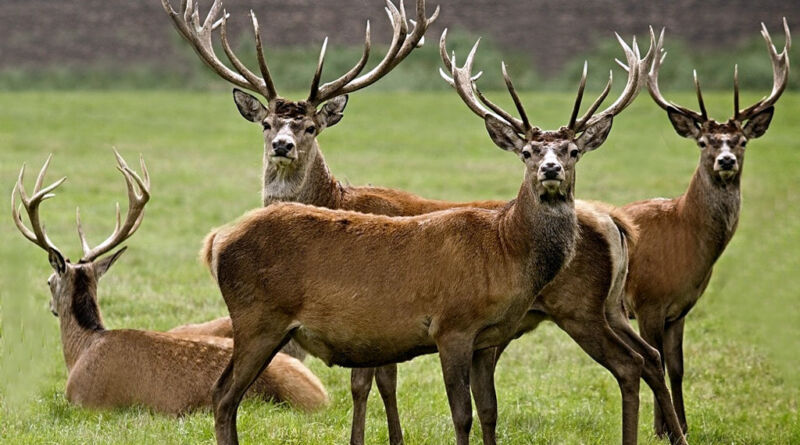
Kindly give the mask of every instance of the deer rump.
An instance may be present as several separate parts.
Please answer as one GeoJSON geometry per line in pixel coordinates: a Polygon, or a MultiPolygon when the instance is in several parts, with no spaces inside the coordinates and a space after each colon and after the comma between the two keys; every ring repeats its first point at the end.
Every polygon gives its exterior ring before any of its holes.
{"type": "MultiPolygon", "coordinates": [[[[475,347],[479,349],[500,344],[512,336],[538,290],[557,273],[564,261],[553,260],[552,272],[524,258],[520,261],[499,250],[497,212],[477,209],[455,209],[414,217],[387,217],[331,210],[298,204],[275,204],[267,208],[252,211],[235,225],[212,234],[204,255],[216,277],[234,323],[234,335],[236,339],[237,323],[273,323],[263,318],[264,314],[285,318],[287,329],[303,348],[327,363],[353,367],[376,366],[408,360],[418,355],[436,351],[435,338],[444,325],[476,332],[475,347]]],[[[544,238],[536,234],[529,234],[531,240],[544,238]]]]}

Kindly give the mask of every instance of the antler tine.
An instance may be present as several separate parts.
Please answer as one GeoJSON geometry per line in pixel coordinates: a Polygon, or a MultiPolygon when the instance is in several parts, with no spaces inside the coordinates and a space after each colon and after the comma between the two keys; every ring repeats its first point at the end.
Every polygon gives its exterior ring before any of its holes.
{"type": "Polygon", "coordinates": [[[738,106],[736,114],[740,120],[745,120],[771,106],[778,100],[787,86],[790,67],[788,52],[791,48],[791,35],[786,18],[784,16],[783,24],[785,35],[785,43],[783,51],[779,54],[773,43],[765,24],[763,22],[761,33],[765,41],[771,60],[773,71],[773,86],[769,95],[744,110],[738,111],[738,106]]]}
{"type": "Polygon", "coordinates": [[[416,0],[417,21],[411,21],[414,26],[413,30],[409,33],[408,25],[404,7],[401,0],[399,11],[390,0],[386,0],[386,11],[393,26],[393,37],[389,50],[379,64],[365,74],[355,77],[363,68],[362,63],[366,65],[366,60],[363,56],[357,65],[358,71],[355,68],[342,77],[351,77],[351,72],[356,71],[347,82],[342,82],[341,78],[320,87],[318,93],[311,103],[318,104],[337,96],[351,93],[370,85],[384,76],[400,63],[414,49],[421,45],[424,34],[430,25],[438,18],[439,10],[438,5],[431,17],[426,17],[425,8],[425,0],[416,0]]]}
{"type": "Polygon", "coordinates": [[[733,84],[734,90],[734,120],[740,120],[739,95],[738,69],[738,64],[735,64],[734,71],[734,80],[733,84]]]}
{"type": "Polygon", "coordinates": [[[522,103],[518,95],[511,79],[507,71],[506,65],[503,60],[501,63],[501,68],[505,83],[519,114],[524,128],[526,132],[532,129],[529,119],[522,103]]]}
{"type": "Polygon", "coordinates": [[[665,110],[675,109],[688,116],[702,122],[703,118],[701,114],[690,109],[679,105],[664,98],[660,91],[658,84],[658,73],[667,53],[663,50],[664,30],[663,27],[657,42],[652,67],[648,75],[648,80],[647,84],[649,93],[653,99],[659,106],[665,110]]]}
{"type": "Polygon", "coordinates": [[[272,100],[275,96],[270,92],[266,86],[266,81],[260,78],[247,68],[234,53],[228,40],[227,35],[227,12],[223,12],[220,35],[223,49],[227,57],[234,67],[247,81],[250,85],[248,89],[253,90],[264,96],[268,100],[272,100]]]}
{"type": "MultiPolygon", "coordinates": [[[[259,67],[263,77],[265,87],[269,95],[265,97],[269,100],[278,97],[276,89],[269,70],[265,60],[261,37],[257,18],[252,9],[250,12],[253,29],[256,44],[257,60],[258,58],[259,67]]],[[[220,24],[224,24],[225,16],[220,20],[220,24]]]]}
{"type": "Polygon", "coordinates": [[[579,86],[577,96],[573,108],[569,122],[567,128],[574,131],[576,130],[576,123],[577,115],[579,111],[581,103],[585,88],[587,75],[588,63],[589,62],[585,61],[583,67],[581,80],[579,86]]]}
{"type": "Polygon", "coordinates": [[[703,121],[708,120],[708,115],[705,106],[701,91],[701,89],[697,74],[696,69],[693,69],[693,78],[697,97],[699,106],[701,111],[701,115],[703,119],[703,121]]]}
{"type": "MultiPolygon", "coordinates": [[[[448,55],[446,47],[446,37],[448,29],[446,27],[441,34],[439,47],[440,51],[440,55],[447,71],[446,73],[440,66],[439,71],[440,75],[451,87],[455,88],[454,78],[447,74],[448,72],[452,73],[454,65],[456,65],[455,58],[455,54],[453,51],[452,55],[448,55]]],[[[484,71],[481,71],[471,77],[473,82],[479,79],[482,75],[484,71]]]]}
{"type": "MultiPolygon", "coordinates": [[[[616,101],[603,111],[595,114],[596,110],[609,93],[613,80],[613,74],[609,72],[609,80],[603,92],[592,105],[587,112],[578,122],[576,126],[578,131],[583,129],[604,118],[609,115],[614,116],[618,114],[631,104],[637,95],[640,87],[641,87],[640,76],[643,70],[641,65],[652,58],[653,41],[654,37],[651,38],[651,47],[644,59],[640,59],[640,53],[634,36],[632,42],[632,47],[627,44],[619,34],[614,33],[626,56],[627,66],[627,79],[626,84],[616,101]]],[[[626,64],[622,64],[624,69],[626,64]]]]}
{"type": "Polygon", "coordinates": [[[161,0],[163,9],[170,17],[179,33],[187,40],[203,62],[223,79],[237,86],[264,95],[269,101],[277,96],[274,85],[263,61],[263,52],[257,24],[254,19],[254,29],[256,33],[256,44],[260,67],[264,78],[259,78],[243,66],[235,56],[231,59],[231,50],[223,38],[223,47],[227,46],[225,53],[234,65],[237,71],[228,68],[215,54],[212,42],[212,32],[221,27],[224,33],[225,22],[229,15],[223,9],[222,0],[214,0],[204,21],[200,24],[199,11],[199,2],[195,0],[182,0],[181,5],[181,13],[175,11],[172,7],[169,0],[161,0]]]}
{"type": "Polygon", "coordinates": [[[47,159],[39,173],[35,183],[32,196],[28,197],[23,185],[24,179],[25,165],[23,164],[16,184],[11,195],[11,205],[12,217],[17,227],[25,238],[46,250],[60,251],[52,242],[47,235],[43,224],[41,224],[39,217],[39,205],[45,200],[55,196],[52,191],[61,185],[67,178],[63,177],[49,186],[42,188],[43,180],[52,157],[52,153],[47,159]],[[27,228],[23,222],[20,215],[20,209],[25,208],[32,229],[27,228]],[[16,202],[16,196],[17,192],[20,196],[21,203],[18,208],[16,202]]]}
{"type": "MultiPolygon", "coordinates": [[[[369,19],[366,24],[364,49],[360,58],[356,65],[341,77],[333,81],[326,83],[322,87],[318,87],[319,81],[319,76],[321,72],[323,60],[321,56],[318,66],[318,70],[313,82],[309,96],[308,101],[313,102],[318,101],[319,90],[328,95],[340,89],[359,75],[366,65],[368,61],[371,49],[371,29],[369,19]]],[[[327,43],[327,37],[325,42],[327,43]]]]}
{"type": "Polygon", "coordinates": [[[324,40],[320,51],[317,68],[314,75],[311,86],[310,91],[309,97],[309,101],[316,99],[317,94],[323,66],[327,48],[328,39],[327,35],[324,40]]]}
{"type": "Polygon", "coordinates": [[[143,158],[139,157],[144,179],[131,169],[115,148],[114,152],[118,165],[117,169],[122,173],[126,183],[128,194],[128,210],[124,222],[120,224],[119,203],[116,208],[116,215],[117,221],[113,233],[101,243],[94,248],[88,249],[78,215],[78,229],[84,251],[81,261],[91,261],[108,252],[133,235],[140,225],[143,219],[145,206],[150,198],[150,185],[149,176],[143,158]]]}
{"type": "MultiPolygon", "coordinates": [[[[495,113],[511,124],[520,132],[527,135],[531,127],[527,121],[527,116],[523,108],[521,113],[525,121],[516,118],[492,102],[478,89],[473,80],[472,88],[479,99],[482,102],[495,113]]],[[[518,110],[522,107],[521,103],[512,84],[510,84],[510,79],[505,69],[505,64],[501,61],[501,66],[506,84],[518,110]]]]}
{"type": "Polygon", "coordinates": [[[468,107],[477,115],[482,118],[489,114],[495,114],[485,108],[476,97],[474,91],[474,85],[471,74],[474,58],[480,39],[478,39],[472,48],[466,59],[462,68],[457,67],[454,59],[452,62],[452,72],[453,84],[458,94],[468,107]]]}

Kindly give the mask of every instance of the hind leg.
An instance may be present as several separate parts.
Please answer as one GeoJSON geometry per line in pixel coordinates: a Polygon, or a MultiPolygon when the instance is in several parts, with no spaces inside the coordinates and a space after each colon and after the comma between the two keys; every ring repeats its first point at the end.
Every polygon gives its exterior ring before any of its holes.
{"type": "MultiPolygon", "coordinates": [[[[658,351],[659,355],[659,368],[664,375],[664,349],[663,342],[665,326],[664,325],[664,318],[659,314],[637,314],[637,320],[639,324],[639,329],[643,340],[658,351]]],[[[654,428],[657,435],[663,437],[667,432],[667,426],[664,419],[663,411],[655,393],[654,396],[654,428]]]]}
{"type": "Polygon", "coordinates": [[[387,419],[390,443],[392,445],[403,445],[403,440],[402,428],[400,422],[396,396],[397,390],[397,364],[389,364],[376,369],[375,379],[384,404],[387,419]]]}
{"type": "Polygon", "coordinates": [[[657,350],[651,346],[638,335],[627,321],[622,312],[618,311],[607,315],[609,322],[613,329],[621,339],[644,358],[643,378],[653,392],[656,405],[660,410],[663,422],[661,431],[668,431],[671,442],[675,444],[685,443],[684,431],[679,423],[679,418],[673,405],[669,391],[666,385],[664,372],[661,363],[661,357],[657,350]]]}
{"type": "Polygon", "coordinates": [[[637,444],[639,397],[639,382],[642,374],[643,358],[616,336],[607,323],[601,310],[594,317],[587,319],[568,318],[560,319],[554,315],[554,321],[577,342],[579,346],[595,360],[611,372],[617,380],[621,391],[622,399],[622,444],[627,445],[633,445],[637,444]]]}
{"type": "Polygon", "coordinates": [[[367,400],[372,386],[373,377],[377,368],[353,368],[351,371],[351,391],[353,402],[353,415],[350,441],[351,445],[364,445],[367,400]]]}
{"type": "Polygon", "coordinates": [[[286,329],[287,323],[283,328],[244,333],[234,331],[234,348],[231,360],[212,390],[212,398],[214,410],[216,439],[219,445],[238,445],[238,439],[236,425],[236,418],[238,407],[245,393],[278,351],[290,337],[286,329]]]}

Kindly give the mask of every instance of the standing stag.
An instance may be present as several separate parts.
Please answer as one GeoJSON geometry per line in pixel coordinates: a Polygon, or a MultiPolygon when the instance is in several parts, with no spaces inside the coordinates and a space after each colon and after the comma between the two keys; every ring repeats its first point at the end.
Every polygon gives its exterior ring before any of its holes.
{"type": "MultiPolygon", "coordinates": [[[[658,353],[633,331],[621,308],[628,263],[628,246],[635,245],[636,229],[628,217],[619,210],[601,203],[583,203],[578,200],[576,207],[580,232],[574,258],[541,292],[519,326],[515,338],[534,329],[544,320],[553,321],[596,361],[611,371],[618,381],[622,394],[623,444],[637,444],[639,394],[639,379],[643,377],[656,396],[656,402],[667,414],[668,429],[672,443],[685,443],[667,388],[658,353]]],[[[534,151],[569,151],[571,156],[581,156],[579,139],[606,120],[609,131],[612,118],[632,103],[641,86],[640,80],[655,55],[655,35],[651,32],[651,48],[641,61],[635,41],[631,50],[617,34],[618,40],[626,54],[627,65],[620,63],[628,72],[627,82],[618,99],[604,111],[594,114],[610,91],[612,80],[611,74],[604,90],[582,118],[578,119],[587,73],[585,63],[576,101],[568,125],[556,131],[544,131],[532,125],[505,67],[501,66],[506,85],[520,116],[516,118],[487,99],[476,87],[472,69],[477,43],[469,54],[463,69],[455,66],[455,54],[448,56],[445,29],[440,40],[440,53],[445,67],[453,76],[441,71],[442,76],[456,91],[469,108],[480,117],[495,116],[509,124],[509,129],[534,151]]],[[[495,366],[508,341],[498,347],[475,351],[472,364],[473,392],[482,426],[484,443],[494,444],[497,414],[494,374],[495,366]]]]}
{"type": "MultiPolygon", "coordinates": [[[[116,227],[112,235],[92,249],[84,236],[78,212],[77,226],[83,254],[79,262],[72,264],[49,239],[39,218],[39,207],[66,178],[42,188],[50,157],[45,163],[37,177],[32,196],[28,196],[23,185],[24,165],[12,194],[12,216],[18,228],[26,238],[48,252],[49,261],[54,271],[47,281],[52,295],[50,306],[52,313],[59,318],[63,352],[68,371],[66,399],[78,405],[95,408],[108,408],[142,405],[160,412],[178,415],[211,404],[211,387],[231,356],[232,346],[229,339],[209,339],[211,344],[198,337],[194,340],[180,339],[166,333],[124,329],[106,331],[97,303],[97,282],[126,250],[125,246],[109,256],[101,258],[121,244],[135,232],[143,220],[144,208],[150,197],[150,181],[143,159],[141,163],[142,177],[130,169],[120,155],[115,152],[119,168],[127,184],[129,204],[125,220],[121,223],[118,205],[116,227]],[[20,215],[22,207],[26,211],[31,227],[26,227],[20,215]],[[20,207],[15,206],[17,193],[22,201],[20,207]]],[[[315,410],[327,405],[328,397],[320,381],[300,361],[280,353],[271,364],[255,381],[251,393],[264,399],[285,402],[304,410],[315,410]]]]}
{"type": "MultiPolygon", "coordinates": [[[[630,251],[630,269],[626,286],[625,303],[638,321],[642,337],[660,352],[669,374],[675,409],[685,432],[687,428],[682,392],[683,368],[683,336],[685,317],[697,302],[709,282],[714,264],[720,256],[736,230],[740,209],[740,182],[746,144],[751,139],[758,138],[766,132],[774,112],[774,105],[786,87],[789,73],[788,51],[791,45],[790,32],[785,17],[783,23],[786,40],[784,51],[778,53],[764,24],[761,31],[772,62],[774,83],[770,95],[744,109],[739,109],[738,68],[734,69],[734,114],[727,122],[720,123],[708,117],[696,73],[694,79],[700,111],[695,111],[666,100],[658,88],[658,73],[666,53],[662,56],[663,30],[658,41],[656,57],[649,75],[648,87],[653,100],[665,110],[676,132],[681,136],[695,140],[701,150],[699,163],[686,192],[675,199],[655,199],[631,203],[623,208],[640,229],[640,242],[630,251]]],[[[666,431],[661,409],[655,404],[655,427],[658,434],[666,431]]]]}

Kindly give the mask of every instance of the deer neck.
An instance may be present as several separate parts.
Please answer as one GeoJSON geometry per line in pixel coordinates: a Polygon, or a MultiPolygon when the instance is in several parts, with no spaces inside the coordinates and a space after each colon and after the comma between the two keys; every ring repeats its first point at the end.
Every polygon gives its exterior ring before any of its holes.
{"type": "Polygon", "coordinates": [[[264,155],[263,198],[263,206],[279,201],[296,202],[330,208],[336,208],[342,194],[342,187],[330,172],[323,156],[316,141],[314,141],[304,165],[297,168],[285,168],[276,166],[268,162],[266,151],[264,155]]]}
{"type": "Polygon", "coordinates": [[[555,196],[540,195],[532,186],[532,180],[526,172],[526,177],[515,201],[501,218],[499,226],[501,238],[506,252],[523,258],[529,271],[526,275],[535,281],[531,284],[536,292],[555,277],[558,273],[570,260],[574,253],[575,240],[577,233],[577,221],[571,183],[565,193],[555,196]]]}
{"type": "Polygon", "coordinates": [[[698,239],[698,249],[705,250],[705,258],[713,263],[720,255],[734,234],[738,224],[741,198],[740,189],[740,182],[741,172],[731,181],[726,183],[711,175],[708,170],[701,164],[695,172],[686,193],[682,198],[680,204],[681,211],[687,221],[691,224],[698,239]]]}
{"type": "Polygon", "coordinates": [[[76,288],[76,292],[71,304],[64,314],[59,314],[62,348],[67,368],[71,369],[83,353],[105,330],[101,315],[96,302],[95,294],[96,289],[92,289],[88,286],[84,287],[79,284],[76,288]]]}

